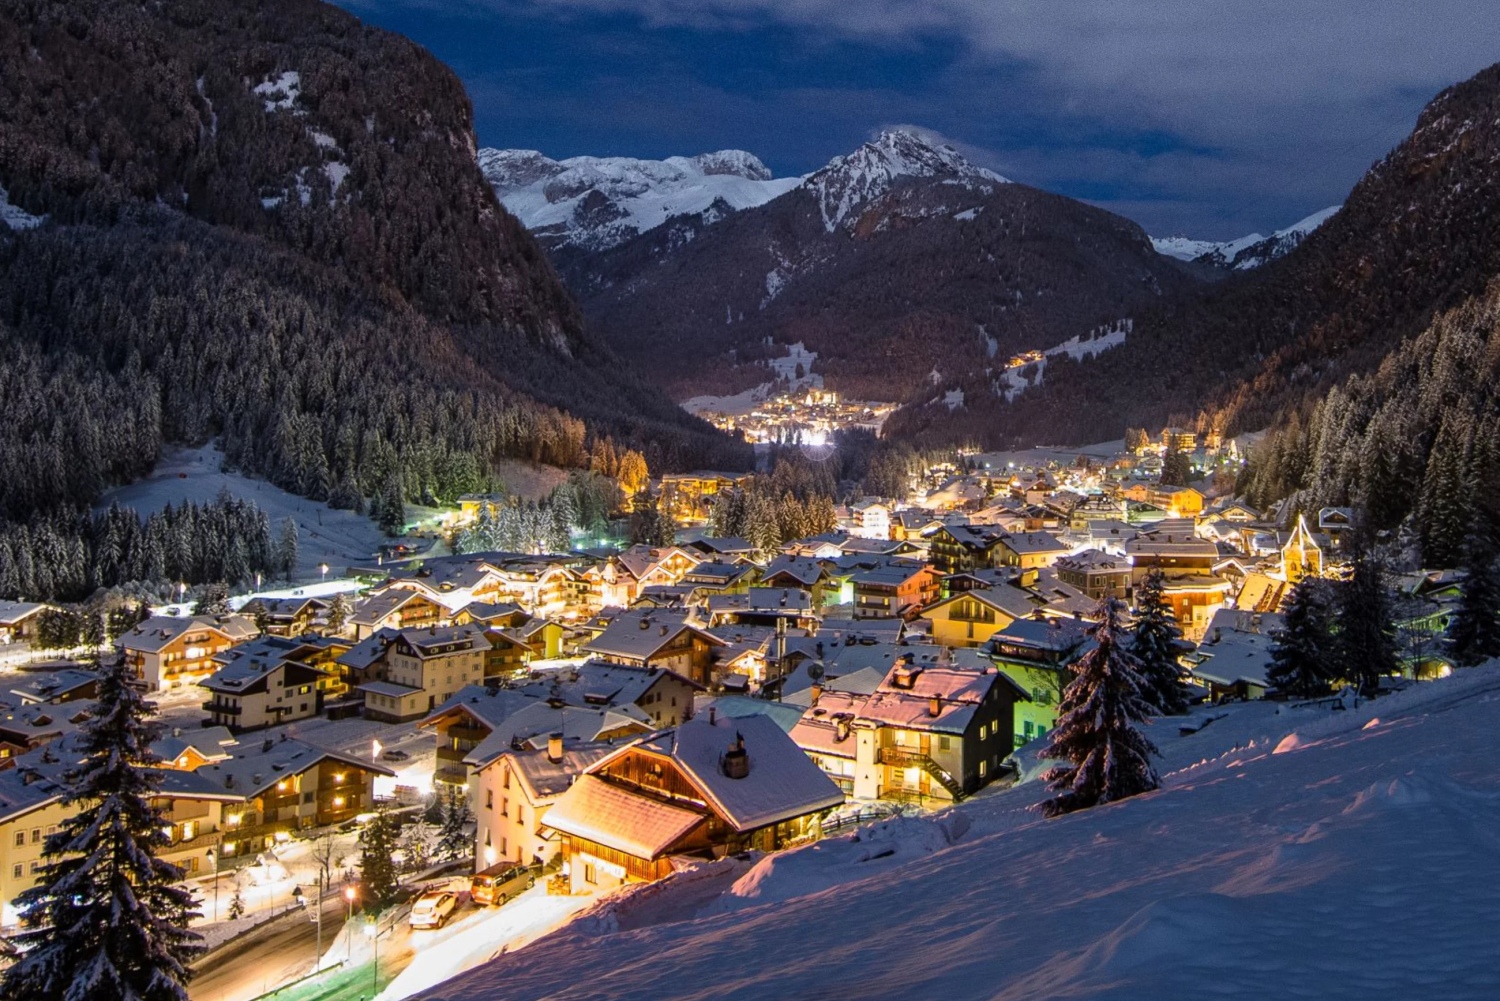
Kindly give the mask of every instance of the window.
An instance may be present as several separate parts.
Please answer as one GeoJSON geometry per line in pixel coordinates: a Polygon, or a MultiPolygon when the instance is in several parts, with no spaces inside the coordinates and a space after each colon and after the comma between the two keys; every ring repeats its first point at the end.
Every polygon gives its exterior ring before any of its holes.
{"type": "Polygon", "coordinates": [[[979,774],[981,778],[985,777],[987,774],[988,761],[981,759],[979,763],[979,774]]]}
{"type": "Polygon", "coordinates": [[[502,797],[500,812],[502,816],[509,816],[508,809],[508,797],[502,797]]]}
{"type": "Polygon", "coordinates": [[[313,803],[315,798],[315,793],[310,791],[305,791],[302,795],[302,802],[305,804],[313,803]]]}
{"type": "Polygon", "coordinates": [[[24,831],[18,830],[15,836],[15,847],[24,847],[26,840],[26,836],[24,831]]]}
{"type": "MultiPolygon", "coordinates": [[[[947,751],[951,749],[951,745],[950,736],[944,735],[939,738],[939,748],[943,751],[947,751]]],[[[984,735],[984,731],[982,726],[981,729],[981,739],[984,735]]]]}
{"type": "Polygon", "coordinates": [[[308,709],[308,703],[304,702],[300,704],[299,709],[300,712],[306,712],[308,709]]]}
{"type": "Polygon", "coordinates": [[[31,841],[34,845],[40,843],[42,839],[42,829],[40,827],[31,829],[31,841]]]}
{"type": "Polygon", "coordinates": [[[524,826],[525,821],[524,818],[524,807],[518,804],[516,819],[518,824],[524,826]]]}
{"type": "Polygon", "coordinates": [[[485,801],[484,805],[487,810],[493,808],[493,790],[486,789],[485,801]]]}
{"type": "Polygon", "coordinates": [[[592,863],[585,863],[583,873],[585,882],[595,885],[598,883],[596,866],[592,863]]]}

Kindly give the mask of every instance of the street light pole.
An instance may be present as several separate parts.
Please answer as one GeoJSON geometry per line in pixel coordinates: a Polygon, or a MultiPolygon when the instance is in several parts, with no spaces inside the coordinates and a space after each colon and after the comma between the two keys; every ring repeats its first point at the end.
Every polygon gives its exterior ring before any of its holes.
{"type": "Polygon", "coordinates": [[[214,904],[212,914],[211,921],[216,922],[219,917],[219,867],[220,863],[219,852],[210,846],[206,853],[213,861],[214,904]]]}
{"type": "Polygon", "coordinates": [[[352,886],[345,888],[344,895],[348,905],[348,918],[346,922],[346,961],[352,961],[352,928],[348,928],[352,923],[352,910],[354,901],[356,897],[356,889],[352,886]]]}

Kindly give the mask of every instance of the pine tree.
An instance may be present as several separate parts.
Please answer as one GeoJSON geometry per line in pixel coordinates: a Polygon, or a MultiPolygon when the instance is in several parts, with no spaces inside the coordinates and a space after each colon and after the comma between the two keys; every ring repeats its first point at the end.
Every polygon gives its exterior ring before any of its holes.
{"type": "Polygon", "coordinates": [[[347,624],[352,611],[347,595],[343,593],[338,593],[333,596],[329,604],[326,615],[327,629],[333,634],[341,634],[347,624]]]}
{"type": "Polygon", "coordinates": [[[229,591],[227,585],[221,582],[216,582],[205,585],[201,594],[194,604],[192,610],[193,615],[223,616],[230,613],[229,598],[229,591]]]}
{"type": "Polygon", "coordinates": [[[630,526],[631,542],[653,546],[664,546],[672,544],[674,535],[672,520],[661,511],[658,499],[653,491],[646,489],[635,496],[630,526]]]}
{"type": "Polygon", "coordinates": [[[1182,680],[1175,649],[1180,633],[1170,606],[1163,594],[1164,577],[1159,567],[1151,567],[1138,590],[1135,624],[1129,650],[1140,663],[1145,695],[1159,715],[1181,714],[1187,710],[1189,692],[1182,680]]]}
{"type": "Polygon", "coordinates": [[[377,913],[393,902],[399,890],[398,878],[393,857],[397,847],[397,835],[393,819],[387,814],[381,811],[365,825],[360,835],[362,848],[360,868],[365,908],[369,913],[377,913]]]}
{"type": "Polygon", "coordinates": [[[1331,632],[1331,607],[1328,581],[1309,576],[1294,586],[1288,598],[1283,627],[1274,633],[1270,667],[1267,673],[1268,682],[1279,691],[1301,698],[1314,697],[1328,693],[1334,680],[1333,643],[1331,632]]]}
{"type": "Polygon", "coordinates": [[[0,977],[0,996],[35,1001],[124,1001],[187,1001],[188,963],[197,952],[198,935],[187,928],[196,915],[193,896],[179,885],[183,870],[155,856],[168,844],[165,817],[150,803],[162,783],[151,746],[160,729],[148,721],[155,707],[130,686],[124,666],[107,668],[100,677],[98,701],[81,735],[81,763],[66,774],[65,806],[77,808],[46,841],[42,885],[24,892],[17,900],[26,928],[20,939],[24,956],[0,977]]]}
{"type": "Polygon", "coordinates": [[[1400,668],[1391,596],[1387,586],[1385,566],[1378,556],[1367,548],[1363,548],[1353,557],[1351,577],[1335,586],[1335,607],[1338,616],[1333,645],[1333,661],[1337,674],[1364,694],[1374,694],[1380,677],[1398,673],[1400,668]]]}
{"type": "Polygon", "coordinates": [[[1051,817],[1136,795],[1159,787],[1159,779],[1151,758],[1158,750],[1138,728],[1151,713],[1138,663],[1124,644],[1124,630],[1119,622],[1125,606],[1117,599],[1107,597],[1101,601],[1097,613],[1099,620],[1093,631],[1094,646],[1077,663],[1060,704],[1057,723],[1042,757],[1063,762],[1050,768],[1043,777],[1057,795],[1041,804],[1043,815],[1051,817]]]}
{"type": "Polygon", "coordinates": [[[405,531],[407,516],[403,496],[403,491],[399,479],[392,478],[383,492],[378,510],[378,525],[387,536],[399,536],[405,531]]]}
{"type": "Polygon", "coordinates": [[[467,829],[472,817],[464,795],[457,790],[450,789],[444,802],[440,834],[435,854],[442,861],[455,861],[473,854],[473,838],[467,829]]]}
{"type": "Polygon", "coordinates": [[[1496,537],[1497,530],[1492,517],[1480,516],[1465,546],[1462,568],[1463,573],[1461,598],[1448,630],[1446,649],[1459,666],[1472,666],[1494,657],[1500,657],[1500,541],[1496,537]]]}
{"type": "Polygon", "coordinates": [[[427,846],[428,829],[426,823],[419,819],[407,824],[402,832],[400,840],[400,849],[403,859],[403,872],[418,872],[427,867],[430,861],[427,846]]]}
{"type": "Polygon", "coordinates": [[[1160,476],[1160,484],[1170,486],[1186,486],[1191,476],[1191,464],[1188,454],[1174,448],[1167,452],[1163,458],[1162,470],[1160,476]]]}
{"type": "Polygon", "coordinates": [[[288,517],[282,523],[275,550],[275,561],[276,567],[285,579],[290,580],[296,571],[298,560],[299,540],[298,527],[294,518],[288,517]]]}

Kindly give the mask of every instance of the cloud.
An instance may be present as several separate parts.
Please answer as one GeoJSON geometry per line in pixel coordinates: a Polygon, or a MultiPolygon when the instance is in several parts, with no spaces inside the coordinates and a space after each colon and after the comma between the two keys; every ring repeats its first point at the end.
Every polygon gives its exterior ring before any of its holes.
{"type": "MultiPolygon", "coordinates": [[[[1153,230],[1179,227],[1222,238],[1246,228],[1273,228],[1341,198],[1366,167],[1407,134],[1420,107],[1440,89],[1500,58],[1500,23],[1491,0],[923,0],[464,0],[476,16],[567,24],[584,40],[594,23],[627,21],[665,50],[700,43],[729,62],[762,62],[767,83],[750,92],[698,65],[667,67],[645,54],[636,64],[640,77],[625,82],[612,66],[606,89],[595,76],[576,94],[515,93],[529,116],[546,107],[575,116],[579,136],[598,136],[596,95],[606,90],[615,132],[622,140],[658,129],[659,156],[693,142],[739,145],[803,171],[842,151],[884,122],[919,122],[1006,176],[1129,211],[1153,230]],[[872,70],[809,75],[785,53],[842,45],[857,47],[872,70]],[[907,69],[940,51],[944,65],[917,79],[907,69]],[[884,66],[892,79],[871,79],[884,66]]],[[[361,10],[420,5],[431,0],[343,0],[361,10]]],[[[465,73],[482,110],[482,80],[465,73]]]]}

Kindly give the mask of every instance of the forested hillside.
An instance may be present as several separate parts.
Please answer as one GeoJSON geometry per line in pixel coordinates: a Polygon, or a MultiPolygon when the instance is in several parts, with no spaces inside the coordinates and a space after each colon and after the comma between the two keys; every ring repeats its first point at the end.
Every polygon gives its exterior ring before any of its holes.
{"type": "Polygon", "coordinates": [[[34,1],[0,6],[0,183],[12,204],[45,222],[21,232],[0,225],[0,348],[7,356],[0,412],[0,515],[22,521],[43,508],[89,503],[103,487],[139,476],[153,463],[162,442],[222,439],[231,462],[307,496],[347,504],[397,484],[408,500],[447,499],[488,482],[491,461],[513,455],[569,466],[584,462],[590,438],[607,435],[644,449],[654,468],[747,462],[744,452],[659,398],[589,334],[541,251],[496,201],[475,165],[470,105],[456,77],[421,49],[315,0],[201,0],[141,4],[34,1]]]}
{"type": "Polygon", "coordinates": [[[1302,412],[1351,374],[1373,372],[1403,340],[1420,334],[1437,316],[1479,293],[1500,270],[1500,66],[1493,66],[1437,96],[1423,112],[1412,135],[1371,169],[1353,190],[1343,208],[1283,258],[1194,295],[1167,300],[1139,315],[1127,343],[1090,361],[1049,364],[1045,385],[995,409],[992,416],[1012,439],[1079,442],[1117,437],[1126,426],[1155,426],[1197,415],[1231,432],[1263,427],[1294,411],[1302,412]]]}

